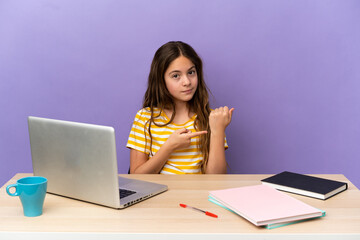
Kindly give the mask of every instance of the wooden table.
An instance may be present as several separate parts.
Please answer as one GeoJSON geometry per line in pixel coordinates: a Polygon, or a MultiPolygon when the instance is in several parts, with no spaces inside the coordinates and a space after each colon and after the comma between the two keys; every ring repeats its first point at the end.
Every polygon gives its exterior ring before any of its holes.
{"type": "Polygon", "coordinates": [[[347,182],[349,189],[325,201],[288,193],[292,196],[313,206],[326,211],[326,216],[322,218],[303,222],[270,230],[260,227],[256,227],[244,219],[208,201],[208,191],[213,190],[261,184],[260,180],[271,175],[128,175],[120,175],[126,177],[150,181],[168,185],[170,189],[166,192],[122,210],[117,210],[50,194],[47,194],[45,201],[43,215],[35,218],[24,217],[20,201],[17,197],[11,197],[6,194],[5,186],[16,182],[19,178],[31,175],[32,174],[17,174],[0,189],[0,239],[84,239],[204,239],[287,239],[346,239],[360,239],[360,192],[344,175],[313,175],[330,179],[347,182]],[[213,212],[219,215],[218,219],[210,217],[195,211],[179,207],[179,203],[183,203],[213,212]]]}

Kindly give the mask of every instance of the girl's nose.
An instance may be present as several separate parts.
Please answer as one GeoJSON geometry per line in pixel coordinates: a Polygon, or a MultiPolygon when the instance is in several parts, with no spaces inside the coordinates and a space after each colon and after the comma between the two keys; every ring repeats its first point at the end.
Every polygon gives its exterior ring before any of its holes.
{"type": "Polygon", "coordinates": [[[186,86],[191,84],[191,82],[187,76],[186,75],[183,79],[183,85],[186,86]]]}

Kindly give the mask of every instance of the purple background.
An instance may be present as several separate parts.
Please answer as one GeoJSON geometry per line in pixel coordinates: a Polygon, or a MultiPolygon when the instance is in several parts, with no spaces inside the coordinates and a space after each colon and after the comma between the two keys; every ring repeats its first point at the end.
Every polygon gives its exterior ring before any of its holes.
{"type": "Polygon", "coordinates": [[[156,49],[170,40],[182,40],[192,45],[203,59],[206,80],[214,96],[211,100],[212,107],[227,105],[235,108],[233,120],[226,133],[230,147],[226,153],[231,173],[276,173],[286,170],[304,173],[342,173],[360,187],[359,169],[360,144],[360,1],[353,0],[293,1],[229,1],[204,1],[131,0],[127,1],[105,0],[92,1],[88,0],[1,0],[0,8],[0,186],[18,172],[32,172],[31,158],[27,125],[28,115],[114,126],[116,130],[119,172],[126,173],[129,165],[129,151],[125,146],[135,112],[140,109],[151,61],[156,49]]]}

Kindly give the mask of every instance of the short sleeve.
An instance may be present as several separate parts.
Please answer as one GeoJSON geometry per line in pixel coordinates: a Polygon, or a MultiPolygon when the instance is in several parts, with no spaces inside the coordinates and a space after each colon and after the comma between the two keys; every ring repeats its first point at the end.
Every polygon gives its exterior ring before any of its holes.
{"type": "Polygon", "coordinates": [[[145,109],[140,109],[137,113],[134,120],[129,136],[126,147],[132,149],[142,152],[146,154],[150,154],[150,140],[149,136],[148,131],[145,126],[150,118],[145,109]]]}

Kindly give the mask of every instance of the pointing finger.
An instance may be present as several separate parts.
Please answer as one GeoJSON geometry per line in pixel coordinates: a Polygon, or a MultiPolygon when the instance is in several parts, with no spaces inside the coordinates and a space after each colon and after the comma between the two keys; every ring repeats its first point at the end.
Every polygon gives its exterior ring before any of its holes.
{"type": "Polygon", "coordinates": [[[188,133],[188,136],[191,138],[199,136],[207,133],[207,131],[197,131],[199,132],[188,133]]]}

